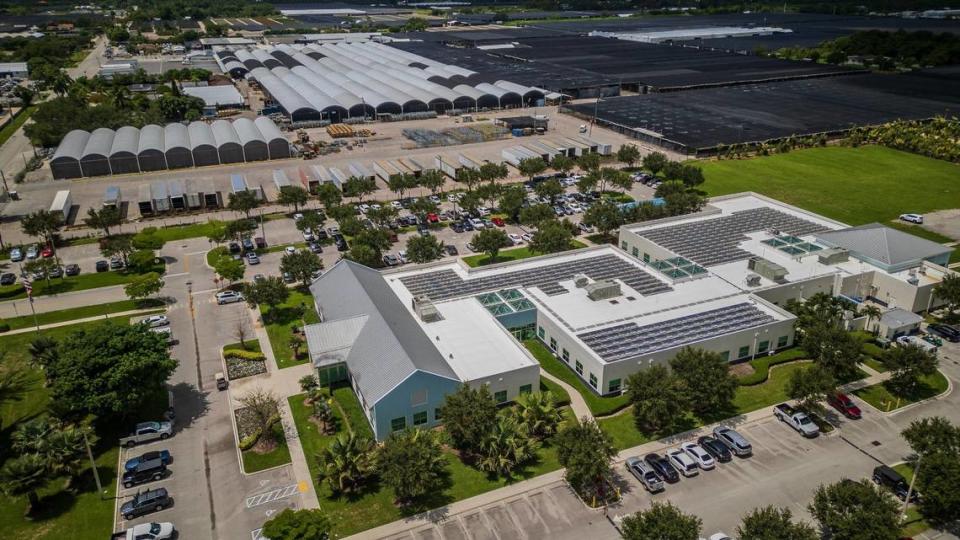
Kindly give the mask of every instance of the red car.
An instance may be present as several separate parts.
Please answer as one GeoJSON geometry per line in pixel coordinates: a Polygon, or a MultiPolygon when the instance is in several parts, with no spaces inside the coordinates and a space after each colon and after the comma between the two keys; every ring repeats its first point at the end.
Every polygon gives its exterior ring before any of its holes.
{"type": "Polygon", "coordinates": [[[52,257],[54,253],[52,249],[48,246],[42,249],[40,253],[41,257],[46,258],[52,257]]]}
{"type": "Polygon", "coordinates": [[[498,217],[495,217],[490,220],[497,226],[500,227],[504,227],[505,223],[503,219],[498,217]]]}
{"type": "Polygon", "coordinates": [[[431,223],[438,223],[439,221],[439,217],[434,213],[429,213],[427,216],[427,220],[431,223]]]}
{"type": "Polygon", "coordinates": [[[848,396],[842,393],[831,394],[827,399],[828,403],[848,418],[853,419],[861,419],[861,411],[848,396]]]}

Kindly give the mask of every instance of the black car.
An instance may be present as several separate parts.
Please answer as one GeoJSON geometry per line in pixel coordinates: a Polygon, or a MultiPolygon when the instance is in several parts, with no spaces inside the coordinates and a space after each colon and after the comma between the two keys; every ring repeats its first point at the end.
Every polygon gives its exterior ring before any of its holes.
{"type": "Polygon", "coordinates": [[[99,260],[98,262],[97,260],[95,267],[97,272],[104,272],[109,270],[110,268],[109,262],[105,260],[99,260]]]}
{"type": "Polygon", "coordinates": [[[656,453],[651,453],[645,456],[644,461],[649,464],[656,474],[660,479],[669,483],[675,483],[679,481],[679,474],[670,462],[665,458],[656,453]]]}
{"type": "Polygon", "coordinates": [[[322,248],[320,244],[315,242],[308,243],[308,247],[310,251],[316,254],[321,253],[323,252],[322,248]]]}
{"type": "Polygon", "coordinates": [[[464,226],[460,223],[455,222],[450,225],[450,226],[452,230],[456,233],[461,233],[465,231],[464,226]]]}
{"type": "Polygon", "coordinates": [[[12,273],[5,273],[0,276],[0,285],[13,285],[16,281],[16,275],[12,273]]]}
{"type": "Polygon", "coordinates": [[[229,252],[232,253],[238,253],[242,251],[242,249],[239,243],[235,242],[230,242],[228,245],[229,252]]]}
{"type": "Polygon", "coordinates": [[[461,224],[465,232],[466,231],[474,231],[475,229],[473,225],[469,220],[465,219],[461,224]]]}
{"type": "Polygon", "coordinates": [[[249,238],[243,238],[242,240],[242,244],[244,251],[254,251],[255,247],[254,243],[251,238],[247,237],[249,238]]]}
{"type": "Polygon", "coordinates": [[[127,521],[143,515],[164,509],[172,504],[172,499],[165,488],[160,488],[137,493],[132,499],[124,503],[120,508],[120,512],[127,521]]]}
{"type": "MultiPolygon", "coordinates": [[[[909,486],[904,477],[891,467],[884,465],[879,465],[873,471],[872,480],[879,485],[890,489],[901,501],[905,499],[909,490],[909,486]]],[[[915,490],[910,495],[911,502],[918,502],[918,496],[915,490]]]]}
{"type": "Polygon", "coordinates": [[[718,462],[723,463],[730,462],[732,458],[732,455],[728,447],[722,442],[710,436],[702,436],[697,441],[700,446],[718,462]]]}
{"type": "Polygon", "coordinates": [[[156,481],[161,479],[166,475],[167,467],[160,458],[140,463],[135,469],[124,472],[122,479],[124,487],[130,488],[136,485],[151,481],[156,481]]]}
{"type": "Polygon", "coordinates": [[[327,232],[323,229],[319,229],[315,231],[314,232],[314,236],[315,236],[317,240],[324,240],[328,238],[328,236],[327,232]]]}
{"type": "Polygon", "coordinates": [[[952,326],[938,323],[928,325],[928,330],[941,336],[951,342],[960,342],[960,330],[952,326]]]}
{"type": "Polygon", "coordinates": [[[59,278],[63,277],[63,268],[59,266],[56,266],[51,269],[49,273],[49,277],[54,278],[59,278]]]}
{"type": "Polygon", "coordinates": [[[80,274],[80,268],[78,264],[68,264],[65,268],[65,274],[68,276],[75,276],[80,274]]]}
{"type": "Polygon", "coordinates": [[[456,256],[459,254],[457,249],[456,246],[447,244],[444,248],[447,254],[451,256],[456,256]]]}
{"type": "Polygon", "coordinates": [[[334,239],[338,251],[343,252],[348,251],[349,247],[346,241],[342,236],[339,236],[334,239]]]}

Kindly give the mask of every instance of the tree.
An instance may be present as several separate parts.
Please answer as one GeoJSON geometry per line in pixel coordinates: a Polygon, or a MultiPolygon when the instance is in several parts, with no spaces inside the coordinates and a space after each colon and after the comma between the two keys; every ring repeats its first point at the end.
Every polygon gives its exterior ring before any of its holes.
{"type": "Polygon", "coordinates": [[[418,181],[418,185],[429,190],[431,193],[435,193],[443,187],[446,182],[446,179],[442,173],[436,170],[423,171],[418,181]]]}
{"type": "Polygon", "coordinates": [[[492,430],[485,435],[481,442],[479,449],[482,457],[479,461],[479,470],[509,478],[515,469],[532,458],[535,454],[537,447],[536,441],[532,439],[514,417],[507,415],[500,417],[494,425],[492,430]]]}
{"type": "Polygon", "coordinates": [[[28,260],[23,266],[23,270],[29,274],[42,276],[47,281],[47,285],[50,286],[51,275],[59,266],[57,260],[50,258],[36,258],[38,259],[28,260]]]}
{"type": "Polygon", "coordinates": [[[883,360],[884,365],[892,371],[891,376],[886,384],[897,396],[908,396],[915,393],[921,383],[920,378],[926,376],[934,374],[938,366],[938,360],[935,354],[931,354],[917,345],[899,344],[884,351],[883,360]]]}
{"type": "Polygon", "coordinates": [[[535,204],[522,209],[519,214],[520,222],[525,225],[537,227],[542,221],[556,220],[556,215],[552,207],[546,204],[535,204]]]}
{"type": "Polygon", "coordinates": [[[332,524],[322,509],[310,509],[292,510],[287,508],[265,523],[262,530],[263,537],[273,540],[327,540],[331,538],[332,524]]]}
{"type": "Polygon", "coordinates": [[[819,487],[815,493],[814,500],[808,507],[811,514],[818,522],[822,534],[837,540],[856,540],[868,538],[872,540],[896,540],[899,536],[900,518],[898,505],[889,493],[879,491],[872,483],[866,480],[856,481],[845,479],[832,485],[819,487]]]}
{"type": "Polygon", "coordinates": [[[277,305],[286,301],[289,296],[290,292],[280,277],[276,276],[270,276],[265,279],[243,284],[243,294],[248,304],[251,308],[259,305],[265,305],[269,306],[271,316],[277,305]]]}
{"type": "Polygon", "coordinates": [[[792,521],[792,514],[790,509],[767,506],[761,508],[757,508],[744,517],[741,524],[738,528],[738,537],[742,540],[819,540],[814,528],[805,523],[792,521]]]}
{"type": "Polygon", "coordinates": [[[914,421],[901,433],[915,454],[907,461],[917,470],[916,489],[923,494],[919,503],[919,508],[924,518],[939,528],[944,527],[953,522],[960,513],[960,493],[955,487],[960,484],[960,426],[954,426],[944,417],[931,417],[914,421]],[[922,461],[920,468],[916,469],[918,459],[922,461]]]}
{"type": "Polygon", "coordinates": [[[680,180],[686,185],[690,187],[694,187],[704,183],[705,178],[700,167],[689,164],[685,164],[681,166],[680,175],[680,180]]]}
{"type": "Polygon", "coordinates": [[[960,454],[960,426],[955,426],[947,419],[943,417],[930,417],[913,421],[901,434],[916,454],[923,458],[938,452],[956,455],[960,454]]]}
{"type": "Polygon", "coordinates": [[[406,246],[406,258],[412,262],[419,264],[433,261],[439,259],[443,253],[443,242],[431,235],[432,236],[413,236],[408,239],[406,246]]]}
{"type": "Polygon", "coordinates": [[[245,271],[245,266],[242,260],[234,259],[228,255],[217,258],[213,265],[213,269],[220,278],[231,283],[239,280],[243,278],[245,271]]]}
{"type": "Polygon", "coordinates": [[[178,364],[170,355],[163,336],[150,330],[144,325],[124,325],[106,323],[71,333],[52,351],[48,351],[39,359],[45,371],[52,400],[67,414],[92,414],[104,418],[126,417],[157,396],[164,395],[166,382],[178,364]]]}
{"type": "Polygon", "coordinates": [[[561,252],[571,249],[573,236],[571,230],[573,226],[569,221],[546,220],[539,222],[537,231],[533,235],[529,243],[529,249],[534,252],[544,254],[561,252]]]}
{"type": "Polygon", "coordinates": [[[57,213],[44,210],[40,210],[24,216],[21,220],[21,229],[24,234],[43,239],[44,243],[53,248],[54,244],[53,240],[55,235],[63,225],[62,215],[57,213]]]}
{"type": "Polygon", "coordinates": [[[706,414],[730,409],[739,383],[736,377],[730,373],[728,363],[718,353],[698,348],[684,347],[669,361],[673,374],[683,382],[686,389],[687,401],[695,413],[701,416],[706,414]]]}
{"type": "Polygon", "coordinates": [[[372,247],[368,245],[360,243],[354,243],[345,257],[348,259],[368,267],[376,267],[382,265],[382,257],[380,253],[372,247]]]}
{"type": "Polygon", "coordinates": [[[403,195],[406,191],[416,186],[416,178],[410,174],[404,173],[390,176],[387,185],[390,190],[397,194],[398,199],[404,199],[403,195]]]}
{"type": "Polygon", "coordinates": [[[367,217],[380,228],[385,229],[389,227],[390,223],[396,219],[398,215],[397,209],[391,205],[384,205],[379,208],[372,208],[367,211],[367,217]]]}
{"type": "Polygon", "coordinates": [[[485,162],[480,166],[479,175],[482,180],[493,183],[495,181],[504,179],[508,176],[509,172],[506,165],[502,163],[485,162]]]}
{"type": "Polygon", "coordinates": [[[127,296],[134,300],[144,299],[158,293],[164,287],[164,282],[158,273],[152,272],[138,276],[132,281],[124,286],[124,291],[127,296]]]}
{"type": "Polygon", "coordinates": [[[242,407],[248,414],[247,416],[259,434],[259,440],[268,444],[275,441],[275,435],[272,428],[280,420],[279,411],[279,399],[270,391],[258,387],[247,393],[238,399],[242,407]]]}
{"type": "Polygon", "coordinates": [[[468,192],[472,192],[475,187],[481,182],[480,174],[478,170],[466,167],[462,167],[456,171],[455,177],[456,181],[466,185],[468,192]]]}
{"type": "Polygon", "coordinates": [[[247,218],[229,221],[225,226],[225,234],[228,238],[232,238],[239,242],[243,237],[247,236],[257,228],[255,220],[247,218]]]}
{"type": "Polygon", "coordinates": [[[509,238],[503,230],[495,228],[486,228],[474,235],[471,241],[475,249],[487,253],[491,261],[495,260],[501,248],[511,245],[509,238]]]}
{"type": "Polygon", "coordinates": [[[627,165],[627,167],[632,168],[635,163],[640,160],[640,152],[638,148],[631,144],[624,144],[619,147],[616,154],[617,160],[627,165]]]}
{"type": "Polygon", "coordinates": [[[558,459],[561,465],[566,468],[566,479],[575,490],[586,500],[595,495],[605,499],[605,487],[612,472],[611,464],[616,452],[609,435],[601,429],[593,419],[584,417],[580,423],[566,426],[554,437],[553,442],[557,449],[558,459]]]}
{"type": "Polygon", "coordinates": [[[592,172],[598,170],[601,162],[599,154],[592,153],[582,155],[577,159],[577,163],[581,170],[588,172],[592,172]]]}
{"type": "Polygon", "coordinates": [[[158,263],[154,250],[150,249],[143,249],[132,252],[129,256],[126,263],[129,270],[142,274],[147,273],[154,269],[158,263]]]}
{"type": "Polygon", "coordinates": [[[110,237],[110,228],[121,225],[122,217],[120,211],[116,206],[107,206],[98,210],[92,207],[88,209],[87,216],[84,220],[85,225],[91,228],[103,230],[106,237],[110,237]]]}
{"type": "Polygon", "coordinates": [[[375,444],[368,438],[351,431],[340,433],[329,445],[318,453],[316,457],[319,466],[318,481],[328,483],[334,493],[342,493],[354,491],[375,473],[375,444]]]}
{"type": "Polygon", "coordinates": [[[540,197],[549,199],[551,206],[555,204],[556,198],[558,196],[564,192],[564,188],[560,183],[558,179],[554,178],[542,181],[536,184],[534,188],[535,193],[540,197]]]}
{"type": "Polygon", "coordinates": [[[260,205],[260,200],[254,190],[246,190],[229,194],[227,209],[238,212],[243,212],[246,218],[249,219],[251,211],[260,205]]]}
{"type": "Polygon", "coordinates": [[[584,213],[583,220],[585,224],[596,228],[604,237],[610,237],[610,233],[620,227],[624,222],[623,214],[617,204],[609,200],[603,200],[593,205],[584,213]]]}
{"type": "Polygon", "coordinates": [[[665,503],[653,502],[650,508],[625,517],[622,523],[622,535],[627,540],[698,540],[702,522],[697,516],[685,514],[669,501],[665,503]]]}
{"type": "Polygon", "coordinates": [[[875,320],[878,321],[882,315],[881,310],[877,306],[870,304],[864,304],[860,311],[861,314],[866,317],[865,328],[868,331],[872,331],[875,335],[878,328],[871,328],[871,322],[875,320]]]}
{"type": "Polygon", "coordinates": [[[307,203],[309,194],[306,189],[298,186],[281,186],[276,202],[282,205],[294,207],[294,212],[299,212],[299,208],[307,203]]]}
{"type": "Polygon", "coordinates": [[[789,378],[787,386],[787,396],[798,401],[800,408],[809,412],[822,412],[823,406],[819,403],[836,389],[836,382],[831,372],[822,366],[815,364],[814,365],[794,371],[789,378]]]}
{"type": "Polygon", "coordinates": [[[492,431],[497,421],[497,409],[496,404],[486,384],[476,389],[463,384],[457,391],[446,395],[441,410],[445,431],[449,435],[454,447],[467,452],[476,452],[480,447],[485,436],[492,431]]]}
{"type": "Polygon", "coordinates": [[[683,382],[676,377],[663,365],[656,364],[630,375],[626,381],[628,401],[633,405],[634,420],[638,429],[646,433],[655,433],[664,431],[673,426],[686,412],[689,406],[687,400],[688,392],[683,382]]]}
{"type": "Polygon", "coordinates": [[[519,162],[518,170],[531,181],[532,181],[534,177],[542,173],[546,170],[547,166],[544,160],[539,157],[535,157],[531,158],[523,159],[519,162]]]}
{"type": "Polygon", "coordinates": [[[95,445],[96,439],[89,426],[66,425],[60,421],[49,418],[38,418],[19,424],[11,439],[13,448],[17,453],[38,455],[46,461],[51,476],[68,476],[68,483],[75,479],[81,468],[85,457],[85,438],[95,445]]]}
{"type": "Polygon", "coordinates": [[[323,263],[319,256],[308,250],[304,249],[291,253],[287,253],[282,256],[280,266],[280,271],[284,273],[288,273],[295,279],[302,282],[304,286],[309,286],[315,273],[323,268],[323,263]]]}
{"type": "Polygon", "coordinates": [[[651,153],[643,157],[642,161],[643,167],[651,172],[655,176],[663,169],[668,161],[666,155],[660,152],[651,152],[651,153]]]}
{"type": "Polygon", "coordinates": [[[526,193],[522,186],[518,185],[510,185],[504,187],[500,192],[500,196],[497,205],[499,211],[507,215],[509,220],[515,223],[519,223],[521,210],[523,209],[526,199],[526,193]]]}
{"type": "Polygon", "coordinates": [[[857,375],[857,364],[860,360],[862,347],[859,341],[850,333],[832,322],[822,320],[803,332],[801,345],[819,365],[827,369],[837,381],[845,381],[857,375]]]}
{"type": "Polygon", "coordinates": [[[346,197],[356,197],[361,204],[364,197],[377,191],[376,181],[372,178],[351,176],[342,184],[343,195],[346,197]]]}
{"type": "Polygon", "coordinates": [[[7,459],[0,471],[0,487],[7,496],[14,497],[26,495],[28,499],[28,505],[25,513],[29,514],[34,510],[38,508],[39,502],[37,491],[46,485],[48,481],[48,462],[36,454],[25,454],[17,457],[7,459]]]}
{"type": "Polygon", "coordinates": [[[933,295],[945,302],[952,318],[953,312],[957,311],[960,307],[960,276],[953,274],[947,274],[942,279],[934,288],[933,295]]]}
{"type": "Polygon", "coordinates": [[[655,196],[664,200],[664,204],[670,216],[681,215],[697,211],[701,209],[705,203],[705,198],[702,192],[696,190],[691,188],[679,180],[671,180],[663,182],[656,190],[655,196]]]}
{"type": "Polygon", "coordinates": [[[378,466],[383,482],[393,489],[396,498],[399,502],[404,503],[440,489],[446,472],[447,461],[443,453],[438,432],[419,429],[408,429],[391,433],[381,448],[378,457],[378,466]]]}
{"type": "Polygon", "coordinates": [[[557,407],[555,397],[551,391],[545,392],[536,392],[521,394],[516,400],[516,405],[513,412],[520,424],[530,436],[538,440],[543,440],[554,435],[563,421],[563,411],[557,407]]]}
{"type": "Polygon", "coordinates": [[[573,159],[563,154],[553,157],[550,163],[550,167],[566,176],[573,169],[575,164],[573,159]]]}
{"type": "Polygon", "coordinates": [[[339,189],[332,183],[322,183],[316,190],[316,194],[319,200],[323,204],[325,211],[326,209],[328,213],[332,207],[337,206],[341,204],[343,195],[339,189]]]}
{"type": "MultiPolygon", "coordinates": [[[[25,366],[20,362],[7,361],[9,362],[0,363],[0,407],[4,407],[11,403],[20,401],[26,394],[32,384],[31,377],[25,366]]],[[[0,353],[0,361],[3,361],[3,353],[0,353]]]]}

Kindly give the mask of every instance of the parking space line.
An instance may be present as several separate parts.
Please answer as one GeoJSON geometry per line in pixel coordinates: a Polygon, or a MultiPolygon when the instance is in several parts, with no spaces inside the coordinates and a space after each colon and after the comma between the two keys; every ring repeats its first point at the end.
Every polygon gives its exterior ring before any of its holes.
{"type": "Polygon", "coordinates": [[[277,488],[268,492],[263,493],[252,496],[246,498],[245,502],[248,509],[292,496],[294,494],[299,492],[299,484],[294,484],[280,488],[277,488]]]}
{"type": "Polygon", "coordinates": [[[252,531],[251,532],[251,540],[266,540],[266,539],[262,534],[263,528],[259,528],[252,531]]]}

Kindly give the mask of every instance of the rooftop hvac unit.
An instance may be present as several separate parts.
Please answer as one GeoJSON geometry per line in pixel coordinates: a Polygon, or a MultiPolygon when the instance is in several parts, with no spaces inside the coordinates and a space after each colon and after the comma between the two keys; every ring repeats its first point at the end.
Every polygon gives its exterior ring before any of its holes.
{"type": "Polygon", "coordinates": [[[587,284],[584,288],[587,292],[587,297],[594,301],[605,300],[615,298],[622,295],[619,283],[609,280],[602,280],[587,284]]]}
{"type": "Polygon", "coordinates": [[[849,250],[842,248],[829,248],[819,252],[818,259],[821,264],[830,265],[845,262],[849,259],[849,250]]]}
{"type": "Polygon", "coordinates": [[[425,294],[420,296],[415,296],[412,301],[413,305],[413,310],[420,319],[425,322],[435,322],[441,320],[441,317],[439,312],[431,300],[425,294]]]}
{"type": "Polygon", "coordinates": [[[749,287],[755,287],[761,285],[761,276],[756,274],[748,274],[746,277],[746,285],[749,287]]]}
{"type": "Polygon", "coordinates": [[[778,264],[758,256],[754,256],[749,259],[748,264],[748,269],[763,277],[775,282],[782,282],[788,273],[787,269],[778,264]]]}
{"type": "Polygon", "coordinates": [[[582,273],[574,275],[574,283],[577,288],[583,288],[587,286],[590,282],[589,277],[582,273]]]}

